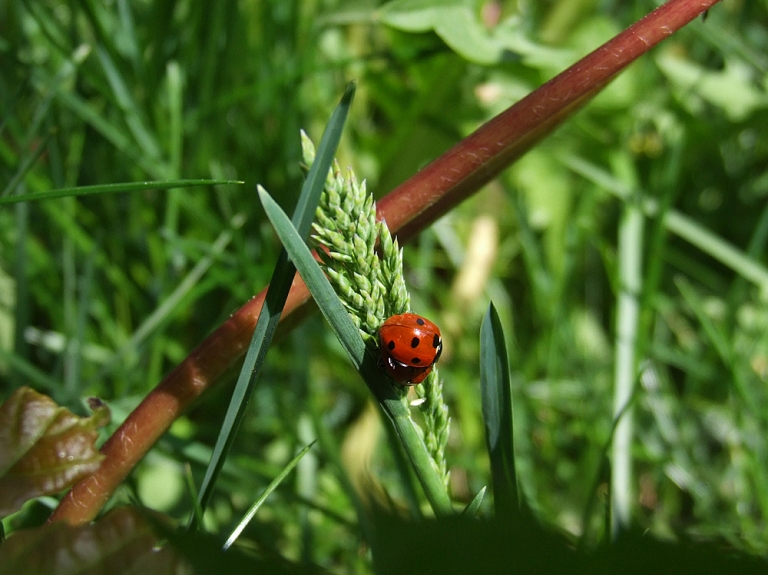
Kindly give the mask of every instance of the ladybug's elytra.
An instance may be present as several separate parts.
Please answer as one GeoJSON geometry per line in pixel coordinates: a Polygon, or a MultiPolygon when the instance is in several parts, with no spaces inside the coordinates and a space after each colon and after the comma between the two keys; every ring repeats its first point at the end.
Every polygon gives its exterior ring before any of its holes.
{"type": "Polygon", "coordinates": [[[413,385],[421,383],[430,373],[434,364],[438,361],[442,351],[442,342],[440,330],[434,323],[414,313],[405,313],[392,316],[385,321],[379,331],[382,364],[390,377],[397,383],[407,385],[413,385]]]}

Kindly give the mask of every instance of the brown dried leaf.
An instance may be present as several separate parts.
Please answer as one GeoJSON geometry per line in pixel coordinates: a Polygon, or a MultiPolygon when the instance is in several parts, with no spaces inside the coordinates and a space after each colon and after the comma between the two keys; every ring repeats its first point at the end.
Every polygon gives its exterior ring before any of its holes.
{"type": "Polygon", "coordinates": [[[19,509],[24,502],[35,497],[56,493],[68,488],[85,476],[92,473],[98,468],[103,457],[95,447],[99,427],[107,424],[110,417],[109,409],[98,400],[89,402],[94,412],[92,416],[85,418],[78,417],[67,409],[59,406],[48,397],[26,387],[18,388],[0,407],[0,518],[19,509]]]}
{"type": "Polygon", "coordinates": [[[0,547],[0,575],[14,575],[22,573],[26,575],[48,574],[65,575],[128,575],[185,575],[194,572],[171,548],[157,548],[157,540],[150,525],[136,508],[125,507],[112,510],[96,523],[75,527],[62,522],[47,524],[41,527],[15,533],[0,547]]]}

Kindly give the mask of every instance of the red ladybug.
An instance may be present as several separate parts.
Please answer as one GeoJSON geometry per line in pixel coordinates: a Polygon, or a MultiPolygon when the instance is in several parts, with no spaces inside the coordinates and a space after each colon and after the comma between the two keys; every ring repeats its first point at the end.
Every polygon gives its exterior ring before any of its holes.
{"type": "Polygon", "coordinates": [[[379,331],[379,335],[381,351],[381,361],[386,371],[396,383],[408,385],[421,383],[430,373],[434,364],[438,361],[442,351],[442,342],[440,330],[434,323],[414,313],[405,313],[390,317],[384,322],[379,331]]]}

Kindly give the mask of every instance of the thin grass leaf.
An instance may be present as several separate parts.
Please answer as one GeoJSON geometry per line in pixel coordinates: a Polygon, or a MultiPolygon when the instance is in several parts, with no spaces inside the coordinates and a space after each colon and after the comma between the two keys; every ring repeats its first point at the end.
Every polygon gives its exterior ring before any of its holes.
{"type": "Polygon", "coordinates": [[[675,282],[684,299],[698,319],[704,334],[712,347],[728,370],[731,375],[731,384],[735,390],[742,398],[744,406],[756,417],[761,418],[760,408],[761,402],[745,380],[741,373],[732,340],[732,336],[727,333],[715,322],[707,311],[701,298],[687,281],[683,279],[679,279],[675,282]]]}
{"type": "Polygon", "coordinates": [[[518,509],[519,503],[514,454],[513,411],[508,360],[504,335],[499,317],[494,306],[490,304],[481,324],[480,349],[480,372],[483,416],[486,434],[486,443],[492,471],[495,510],[497,517],[510,517],[518,509]]]}
{"type": "Polygon", "coordinates": [[[636,357],[639,335],[640,302],[639,297],[643,290],[642,263],[644,228],[644,217],[639,196],[631,195],[625,203],[619,229],[618,247],[619,253],[619,291],[616,306],[617,319],[614,370],[613,416],[618,422],[614,432],[611,454],[611,531],[614,538],[631,525],[631,519],[633,492],[632,487],[636,480],[633,476],[632,451],[634,419],[632,410],[626,406],[630,404],[638,378],[636,357]]]}
{"type": "Polygon", "coordinates": [[[209,269],[221,254],[223,254],[233,237],[233,232],[241,227],[245,221],[245,216],[237,213],[230,223],[231,227],[224,230],[213,243],[208,254],[201,258],[189,273],[179,280],[175,288],[149,316],[141,323],[128,340],[117,349],[101,369],[96,379],[100,380],[115,367],[116,363],[128,354],[138,349],[147,337],[166,321],[184,299],[201,280],[209,269]]]}
{"type": "MultiPolygon", "coordinates": [[[[35,365],[15,352],[4,348],[0,345],[0,362],[9,368],[12,374],[14,384],[24,382],[34,386],[37,390],[44,390],[52,394],[61,388],[61,381],[35,365]]],[[[7,389],[12,386],[6,386],[7,389]]]]}
{"type": "MultiPolygon", "coordinates": [[[[688,217],[676,210],[671,210],[660,214],[659,202],[654,199],[643,196],[641,205],[645,214],[650,217],[664,216],[665,229],[681,238],[759,287],[763,290],[768,289],[768,269],[758,261],[688,217]]],[[[622,200],[627,201],[632,197],[633,192],[627,185],[597,166],[575,156],[566,156],[561,159],[569,168],[622,200]]]]}
{"type": "Polygon", "coordinates": [[[161,155],[160,148],[153,134],[147,128],[140,113],[132,92],[109,53],[101,45],[97,45],[95,49],[97,57],[112,90],[113,95],[122,113],[127,126],[141,150],[142,155],[153,162],[157,163],[159,169],[161,155]]]}
{"type": "Polygon", "coordinates": [[[253,504],[224,544],[223,549],[228,549],[240,535],[245,528],[250,522],[271,493],[276,489],[310,449],[317,441],[313,441],[304,448],[292,459],[266,488],[262,494],[253,504]]]}
{"type": "Polygon", "coordinates": [[[131,3],[127,0],[118,0],[117,5],[121,27],[124,32],[121,36],[121,42],[124,53],[128,55],[128,58],[134,70],[142,70],[143,67],[141,43],[138,36],[134,17],[131,8],[131,3]]]}
{"type": "Polygon", "coordinates": [[[103,118],[100,112],[94,106],[78,95],[58,88],[55,84],[50,88],[56,91],[56,98],[64,107],[69,109],[113,145],[120,153],[125,155],[126,161],[132,161],[148,174],[157,179],[167,179],[169,175],[167,167],[154,161],[150,158],[142,155],[132,141],[125,134],[122,127],[113,125],[110,121],[103,118]]]}
{"type": "MultiPolygon", "coordinates": [[[[611,465],[609,455],[614,442],[614,437],[617,428],[625,414],[633,407],[642,391],[639,386],[635,386],[632,395],[619,412],[615,414],[610,432],[600,451],[600,464],[596,468],[589,492],[589,497],[581,515],[583,530],[579,540],[579,548],[584,550],[588,546],[591,535],[591,520],[595,507],[601,501],[600,485],[606,483],[610,483],[611,465]]],[[[611,528],[609,506],[606,502],[605,509],[604,532],[609,533],[611,528]]]]}
{"type": "Polygon", "coordinates": [[[462,512],[462,515],[469,516],[471,517],[476,515],[479,508],[482,503],[485,494],[487,490],[487,486],[483,486],[480,490],[462,512]]]}
{"type": "Polygon", "coordinates": [[[202,524],[204,512],[199,503],[199,496],[192,471],[189,461],[187,461],[184,466],[184,471],[185,481],[193,514],[193,521],[198,524],[202,524]]]}
{"type": "Polygon", "coordinates": [[[169,127],[166,147],[168,151],[169,163],[173,172],[180,172],[182,163],[182,151],[184,134],[183,123],[183,106],[184,84],[181,69],[178,62],[172,61],[167,64],[166,71],[166,81],[168,89],[168,100],[167,104],[169,112],[169,127]]]}
{"type": "Polygon", "coordinates": [[[32,169],[39,158],[47,149],[48,144],[53,134],[52,130],[46,135],[44,140],[38,144],[33,153],[25,157],[23,162],[18,168],[16,173],[9,179],[7,184],[0,193],[0,204],[4,199],[7,200],[32,169]]]}
{"type": "MultiPolygon", "coordinates": [[[[200,490],[200,504],[204,511],[212,492],[218,474],[234,439],[264,362],[267,350],[274,336],[296,269],[283,248],[279,256],[262,309],[256,324],[249,348],[200,490]]],[[[303,244],[307,237],[325,183],[325,179],[334,157],[355,91],[355,83],[350,83],[332,116],[320,142],[317,157],[307,176],[294,213],[293,222],[303,244]]]]}
{"type": "Polygon", "coordinates": [[[0,205],[65,197],[86,196],[147,190],[155,190],[159,191],[185,187],[236,184],[241,184],[245,182],[236,180],[188,179],[179,180],[154,181],[84,186],[65,188],[30,194],[20,195],[0,198],[0,205]]]}
{"type": "Polygon", "coordinates": [[[452,514],[453,510],[450,499],[441,479],[432,464],[432,460],[422,439],[417,432],[406,408],[391,382],[378,368],[377,359],[367,351],[359,332],[308,248],[285,214],[264,189],[260,189],[259,194],[266,213],[285,248],[290,255],[322,313],[331,326],[354,365],[392,423],[414,468],[416,474],[436,515],[452,514]]]}

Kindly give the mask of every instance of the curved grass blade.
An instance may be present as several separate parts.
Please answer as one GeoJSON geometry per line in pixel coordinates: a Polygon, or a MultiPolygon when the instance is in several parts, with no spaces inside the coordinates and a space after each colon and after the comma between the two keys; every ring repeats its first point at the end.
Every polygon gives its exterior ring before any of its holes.
{"type": "Polygon", "coordinates": [[[480,348],[480,369],[483,416],[486,434],[486,442],[492,470],[495,512],[497,517],[509,517],[514,515],[519,507],[519,503],[514,456],[513,414],[508,359],[503,331],[498,313],[491,303],[481,325],[480,348]]]}
{"type": "MultiPolygon", "coordinates": [[[[296,269],[283,248],[280,254],[241,371],[200,490],[199,500],[204,511],[217,477],[232,443],[263,365],[267,350],[274,336],[296,269]]],[[[293,224],[302,244],[306,241],[327,175],[334,157],[355,91],[355,83],[349,83],[341,100],[334,111],[322,137],[315,160],[304,183],[293,217],[293,224]]]]}
{"type": "Polygon", "coordinates": [[[265,190],[259,188],[259,194],[266,213],[285,248],[290,255],[322,313],[331,326],[356,368],[392,423],[414,468],[416,474],[436,515],[448,515],[453,513],[451,502],[441,479],[435,470],[425,444],[416,431],[407,411],[393,385],[377,366],[377,359],[368,353],[360,335],[304,241],[283,212],[265,190]]]}
{"type": "Polygon", "coordinates": [[[303,448],[285,467],[266,488],[259,498],[253,504],[229,537],[223,547],[224,550],[228,549],[240,535],[270,494],[274,491],[293,469],[314,444],[317,441],[314,441],[303,448]]]}
{"type": "Polygon", "coordinates": [[[165,190],[185,187],[233,184],[242,184],[245,182],[234,180],[199,179],[182,179],[178,180],[135,182],[116,184],[108,184],[65,188],[29,194],[10,196],[0,198],[0,205],[65,197],[74,197],[139,191],[146,190],[165,190]]]}

